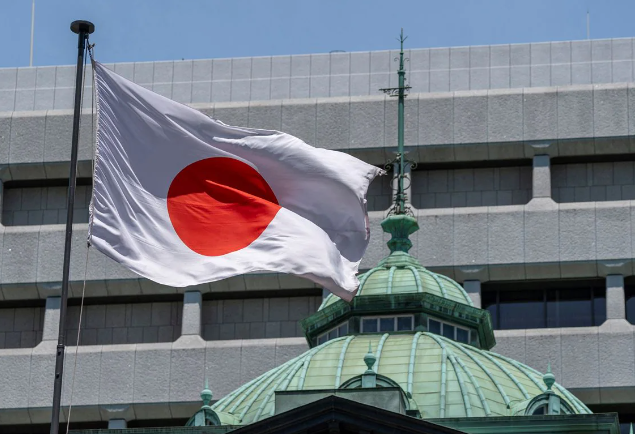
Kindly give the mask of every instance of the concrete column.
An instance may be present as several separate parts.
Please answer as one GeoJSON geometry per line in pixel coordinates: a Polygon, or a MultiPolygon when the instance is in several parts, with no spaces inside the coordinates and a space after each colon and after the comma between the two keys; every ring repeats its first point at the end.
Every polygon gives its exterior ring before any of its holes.
{"type": "Polygon", "coordinates": [[[549,155],[536,155],[533,159],[532,188],[533,194],[533,198],[551,198],[551,182],[550,159],[549,155]]]}
{"type": "Polygon", "coordinates": [[[481,282],[478,280],[466,280],[463,285],[465,290],[472,301],[474,307],[480,308],[482,307],[481,300],[481,282]]]}
{"type": "Polygon", "coordinates": [[[127,428],[127,421],[124,419],[110,419],[108,422],[108,429],[118,430],[122,430],[127,428]]]}
{"type": "Polygon", "coordinates": [[[46,299],[43,328],[42,341],[57,341],[58,339],[60,315],[61,298],[57,296],[51,296],[46,299]]]}
{"type": "Polygon", "coordinates": [[[626,319],[624,284],[624,279],[623,275],[608,275],[606,278],[606,314],[607,320],[616,319],[626,319]]]}
{"type": "Polygon", "coordinates": [[[198,291],[189,291],[184,293],[184,298],[182,320],[182,336],[189,335],[201,335],[201,327],[202,297],[201,293],[198,291]]]}

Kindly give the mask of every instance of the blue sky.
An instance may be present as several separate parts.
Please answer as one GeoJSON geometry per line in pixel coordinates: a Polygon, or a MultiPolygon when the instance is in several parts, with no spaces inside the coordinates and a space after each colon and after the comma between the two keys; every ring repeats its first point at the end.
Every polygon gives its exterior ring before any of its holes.
{"type": "MultiPolygon", "coordinates": [[[[103,62],[116,62],[253,56],[330,52],[334,50],[361,51],[395,48],[400,26],[408,36],[407,46],[414,48],[586,39],[586,10],[591,12],[591,38],[611,38],[635,36],[635,1],[631,0],[401,0],[397,1],[361,0],[138,0],[36,0],[36,13],[34,65],[74,64],[76,54],[76,36],[69,31],[70,21],[77,19],[88,19],[96,24],[96,32],[90,39],[96,44],[96,57],[103,62]]],[[[0,0],[0,67],[29,66],[31,0],[0,0]]]]}

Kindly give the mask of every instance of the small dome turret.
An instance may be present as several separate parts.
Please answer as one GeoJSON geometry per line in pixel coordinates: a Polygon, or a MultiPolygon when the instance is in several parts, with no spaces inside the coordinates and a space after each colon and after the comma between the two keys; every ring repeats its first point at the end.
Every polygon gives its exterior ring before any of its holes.
{"type": "Polygon", "coordinates": [[[481,348],[490,349],[496,344],[488,312],[474,307],[470,298],[461,285],[446,276],[429,271],[407,252],[413,246],[408,236],[418,229],[417,220],[409,215],[389,215],[382,223],[382,228],[392,236],[388,243],[391,253],[375,267],[360,276],[360,288],[350,304],[332,294],[326,297],[317,312],[301,322],[310,346],[318,345],[336,337],[358,333],[402,332],[429,331],[481,348]],[[377,319],[376,327],[372,325],[373,318],[377,319]]]}

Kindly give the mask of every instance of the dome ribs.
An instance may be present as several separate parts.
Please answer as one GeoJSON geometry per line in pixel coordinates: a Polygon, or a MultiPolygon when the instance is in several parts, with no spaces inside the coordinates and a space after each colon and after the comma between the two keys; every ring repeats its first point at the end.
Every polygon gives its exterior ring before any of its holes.
{"type": "Polygon", "coordinates": [[[393,284],[393,280],[394,274],[397,268],[398,267],[394,266],[390,268],[388,279],[387,289],[386,293],[388,294],[392,294],[393,284]]]}
{"type": "Polygon", "coordinates": [[[471,352],[459,344],[452,341],[448,343],[457,348],[473,361],[488,377],[497,389],[503,399],[505,403],[508,406],[512,403],[504,390],[501,386],[494,378],[491,372],[478,358],[471,354],[471,352]]]}
{"type": "Polygon", "coordinates": [[[417,287],[417,292],[423,292],[423,286],[421,280],[421,278],[419,272],[415,267],[411,266],[404,267],[409,270],[413,273],[417,287]]]}
{"type": "Polygon", "coordinates": [[[413,384],[414,370],[416,354],[417,347],[419,339],[423,332],[417,332],[413,337],[411,348],[410,361],[409,359],[408,373],[407,392],[412,395],[413,384]]]}
{"type": "Polygon", "coordinates": [[[288,387],[291,381],[300,369],[300,368],[304,366],[304,361],[302,361],[295,366],[294,366],[285,379],[285,380],[282,386],[276,387],[275,391],[276,390],[287,390],[288,387]]]}
{"type": "MultiPolygon", "coordinates": [[[[302,372],[298,383],[297,390],[303,390],[304,386],[304,384],[310,363],[313,356],[318,350],[320,346],[313,348],[307,355],[304,360],[304,363],[302,372]]],[[[335,341],[334,339],[333,342],[335,341]]]]}
{"type": "MultiPolygon", "coordinates": [[[[274,370],[274,374],[270,376],[270,378],[260,387],[256,393],[250,400],[247,405],[245,405],[239,417],[242,423],[245,416],[251,408],[252,406],[264,391],[280,374],[285,373],[283,368],[287,365],[282,365],[279,370],[274,370]]],[[[257,418],[253,419],[257,421],[257,418]]]]}
{"type": "Polygon", "coordinates": [[[437,274],[433,273],[432,272],[432,276],[435,281],[439,287],[443,296],[443,297],[447,298],[447,292],[445,288],[445,287],[439,278],[437,274]]]}
{"type": "Polygon", "coordinates": [[[273,376],[279,372],[286,364],[285,364],[276,369],[274,369],[261,376],[256,378],[254,382],[242,395],[240,399],[230,408],[229,412],[233,414],[242,403],[258,386],[259,382],[267,379],[273,376]]]}
{"type": "Polygon", "coordinates": [[[493,356],[505,361],[513,366],[521,372],[531,381],[536,385],[541,392],[545,392],[547,389],[542,381],[537,379],[528,373],[526,367],[525,367],[514,360],[508,358],[497,353],[492,353],[492,357],[493,356]]]}
{"type": "MultiPolygon", "coordinates": [[[[574,406],[577,410],[583,413],[592,413],[583,403],[582,406],[578,398],[571,394],[568,390],[555,382],[554,387],[560,394],[566,398],[568,402],[574,406]]],[[[536,383],[537,381],[536,379],[528,375],[526,371],[528,371],[535,375],[537,375],[542,378],[542,374],[536,370],[526,365],[520,363],[512,359],[507,358],[499,354],[493,353],[498,357],[513,365],[518,369],[522,371],[531,379],[536,383]]],[[[538,383],[540,390],[544,392],[546,390],[546,386],[542,383],[538,383]]]]}
{"type": "MultiPolygon", "coordinates": [[[[298,361],[295,366],[290,369],[286,376],[280,378],[267,394],[261,403],[253,420],[259,420],[260,416],[269,402],[271,398],[274,394],[276,390],[285,390],[289,383],[291,378],[295,375],[302,365],[304,361],[298,361]],[[285,387],[280,387],[282,382],[286,383],[285,387]]],[[[269,416],[273,415],[275,411],[275,405],[272,405],[271,410],[269,416]]]]}
{"type": "Polygon", "coordinates": [[[341,376],[345,359],[346,352],[350,343],[355,336],[354,335],[346,338],[342,346],[339,359],[334,388],[339,388],[341,384],[341,376]]]}
{"type": "Polygon", "coordinates": [[[465,290],[462,285],[459,284],[453,280],[444,275],[440,274],[437,275],[442,279],[451,283],[464,297],[467,302],[470,306],[473,306],[473,303],[471,299],[465,290]]]}
{"type": "Polygon", "coordinates": [[[478,381],[474,376],[470,370],[465,364],[459,356],[455,356],[459,364],[468,377],[475,389],[483,406],[483,409],[486,415],[487,416],[491,416],[492,413],[478,381]]]}
{"type": "Polygon", "coordinates": [[[376,351],[376,361],[374,365],[374,370],[377,374],[378,373],[380,360],[381,356],[381,353],[385,342],[389,336],[389,334],[385,332],[380,340],[376,351]]]}
{"type": "MultiPolygon", "coordinates": [[[[469,400],[469,395],[462,374],[456,365],[458,364],[457,360],[451,349],[447,348],[443,340],[433,334],[427,334],[427,336],[431,338],[441,347],[443,352],[442,355],[442,402],[443,406],[442,410],[443,416],[439,416],[444,418],[445,412],[445,392],[446,386],[444,383],[444,372],[446,368],[447,359],[449,359],[458,381],[467,417],[472,417],[472,413],[471,404],[469,400]]],[[[480,390],[477,390],[480,398],[481,395],[480,390]]]]}
{"type": "Polygon", "coordinates": [[[503,366],[496,360],[492,356],[485,352],[479,353],[497,366],[516,386],[520,390],[523,395],[524,399],[530,399],[531,397],[525,388],[511,372],[503,366]]]}
{"type": "Polygon", "coordinates": [[[260,379],[260,377],[256,377],[231,393],[220,400],[215,404],[211,407],[216,411],[223,411],[231,402],[236,396],[246,390],[250,387],[260,379]]]}
{"type": "MultiPolygon", "coordinates": [[[[337,338],[320,345],[256,378],[220,400],[212,408],[218,412],[222,412],[236,424],[247,424],[273,416],[275,412],[275,391],[313,389],[327,387],[339,388],[360,367],[361,347],[367,347],[370,340],[375,358],[374,371],[393,378],[412,400],[416,402],[424,418],[523,416],[528,401],[546,390],[541,382],[542,376],[537,370],[504,356],[486,351],[428,332],[411,332],[411,334],[378,333],[370,335],[354,335],[337,338]]],[[[553,390],[565,400],[576,414],[591,413],[579,400],[559,384],[554,384],[553,390]]],[[[445,283],[448,293],[452,289],[445,283]]]]}

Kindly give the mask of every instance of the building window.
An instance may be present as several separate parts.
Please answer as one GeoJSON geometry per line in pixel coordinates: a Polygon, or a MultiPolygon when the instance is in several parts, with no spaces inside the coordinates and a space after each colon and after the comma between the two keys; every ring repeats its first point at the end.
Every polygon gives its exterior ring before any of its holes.
{"type": "Polygon", "coordinates": [[[519,329],[600,326],[606,319],[606,293],[604,281],[599,281],[545,283],[539,282],[525,282],[514,284],[493,284],[484,286],[482,294],[482,307],[490,312],[494,329],[519,329]]]}
{"type": "Polygon", "coordinates": [[[320,345],[335,338],[347,335],[348,333],[348,322],[346,322],[341,324],[318,336],[317,342],[319,346],[320,345]]]}
{"type": "Polygon", "coordinates": [[[393,316],[371,317],[363,317],[361,323],[361,333],[370,333],[402,331],[413,331],[413,316],[393,316]]]}
{"type": "Polygon", "coordinates": [[[624,287],[625,292],[626,312],[626,318],[631,324],[635,324],[635,284],[631,284],[633,279],[629,278],[629,284],[625,284],[625,289],[624,287]]]}
{"type": "Polygon", "coordinates": [[[441,335],[447,338],[460,342],[465,343],[469,343],[470,331],[455,325],[443,322],[433,319],[428,319],[428,331],[435,334],[441,335]]]}

